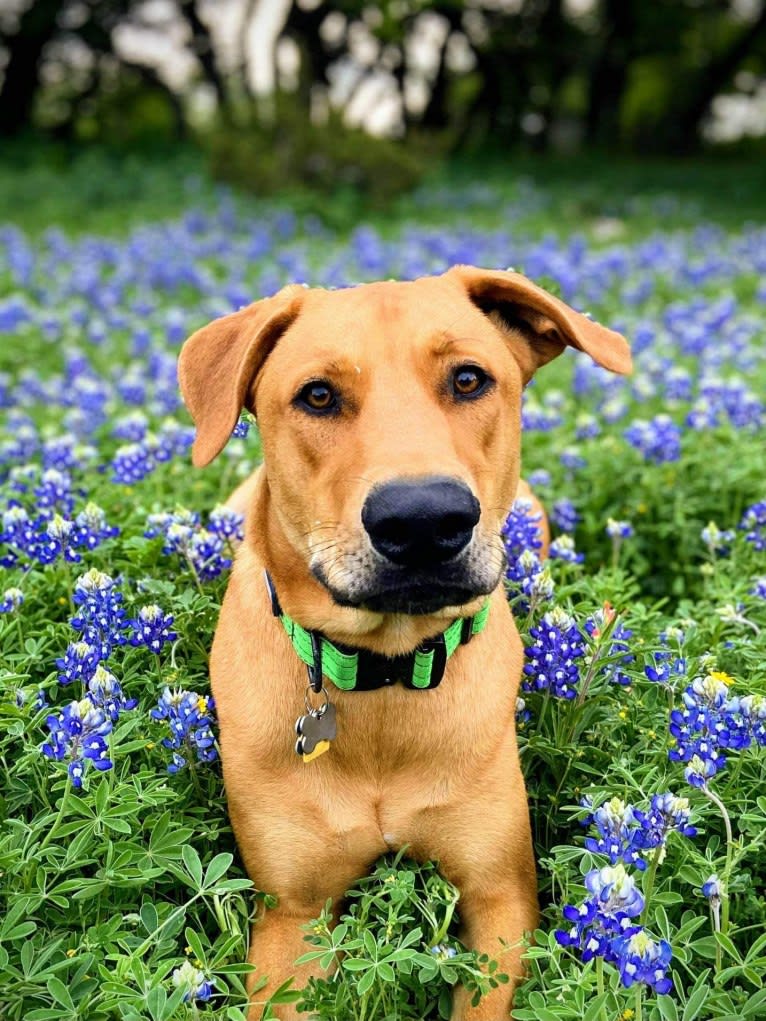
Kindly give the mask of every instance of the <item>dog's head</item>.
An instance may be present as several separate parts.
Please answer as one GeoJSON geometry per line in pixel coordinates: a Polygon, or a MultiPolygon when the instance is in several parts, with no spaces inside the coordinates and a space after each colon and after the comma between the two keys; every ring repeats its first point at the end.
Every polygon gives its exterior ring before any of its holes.
{"type": "Polygon", "coordinates": [[[519,274],[457,266],[441,276],[402,283],[386,282],[333,291],[292,286],[198,330],[183,347],[179,367],[180,387],[198,429],[192,457],[198,466],[207,464],[224,448],[243,406],[258,417],[271,502],[285,538],[336,603],[375,613],[426,614],[463,606],[497,587],[505,561],[499,532],[514,495],[519,475],[521,394],[534,372],[569,345],[588,353],[600,366],[624,374],[631,368],[626,340],[567,306],[519,274]]]}

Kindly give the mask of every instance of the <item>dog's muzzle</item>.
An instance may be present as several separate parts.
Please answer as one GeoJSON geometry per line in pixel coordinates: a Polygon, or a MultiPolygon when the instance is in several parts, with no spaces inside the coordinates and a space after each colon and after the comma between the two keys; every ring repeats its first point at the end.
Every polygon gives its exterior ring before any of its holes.
{"type": "Polygon", "coordinates": [[[385,613],[420,615],[433,613],[448,607],[460,607],[495,590],[506,562],[489,536],[479,536],[477,529],[482,512],[479,502],[465,482],[450,477],[428,476],[402,479],[379,484],[370,491],[361,510],[362,542],[327,558],[320,553],[311,561],[311,571],[339,605],[385,613]]]}
{"type": "Polygon", "coordinates": [[[480,505],[468,486],[461,482],[447,477],[434,476],[421,479],[396,480],[377,486],[370,492],[362,508],[362,523],[373,547],[383,558],[400,567],[419,569],[434,569],[459,555],[468,545],[480,516],[480,505]]]}

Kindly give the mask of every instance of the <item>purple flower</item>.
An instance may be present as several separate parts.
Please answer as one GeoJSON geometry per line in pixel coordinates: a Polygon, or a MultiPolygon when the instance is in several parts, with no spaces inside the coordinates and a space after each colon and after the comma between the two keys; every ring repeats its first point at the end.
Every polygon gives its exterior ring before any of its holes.
{"type": "Polygon", "coordinates": [[[117,536],[121,530],[117,527],[107,525],[105,512],[93,502],[89,502],[84,509],[76,515],[74,522],[74,542],[77,547],[93,550],[104,540],[117,536]]]}
{"type": "MultiPolygon", "coordinates": [[[[610,634],[608,648],[604,650],[603,655],[612,662],[605,663],[598,671],[598,676],[608,678],[610,682],[626,686],[631,684],[631,678],[621,669],[621,665],[627,665],[634,661],[635,657],[630,651],[628,641],[632,636],[633,632],[617,620],[610,634]]],[[[599,639],[605,628],[609,626],[615,618],[616,614],[610,604],[605,603],[603,608],[596,611],[585,623],[585,631],[592,637],[599,639]]]]}
{"type": "Polygon", "coordinates": [[[723,894],[721,882],[716,874],[712,874],[701,887],[701,893],[712,903],[715,899],[720,903],[723,894]]]}
{"type": "Polygon", "coordinates": [[[171,690],[166,686],[155,710],[151,710],[151,715],[154,719],[166,721],[171,735],[162,739],[163,746],[173,751],[172,759],[167,771],[173,773],[183,768],[187,762],[187,756],[195,754],[198,761],[209,762],[218,758],[214,744],[215,740],[212,732],[214,701],[211,697],[180,689],[171,690]]]}
{"type": "Polygon", "coordinates": [[[637,982],[647,985],[659,994],[667,994],[673,989],[672,980],[665,975],[672,957],[672,948],[665,940],[653,941],[643,929],[633,934],[615,940],[613,948],[622,983],[627,989],[637,982]]]}
{"type": "Polygon", "coordinates": [[[714,521],[710,521],[707,526],[702,529],[700,534],[702,539],[712,556],[727,556],[730,552],[730,544],[734,537],[734,532],[730,530],[721,531],[714,521]]]}
{"type": "Polygon", "coordinates": [[[635,881],[625,870],[623,866],[619,864],[613,867],[609,866],[589,871],[584,880],[585,886],[598,905],[599,912],[604,915],[614,917],[624,914],[631,918],[639,916],[644,908],[644,898],[636,886],[635,881]]]}
{"type": "Polygon", "coordinates": [[[626,440],[642,454],[645,460],[655,463],[673,462],[679,459],[681,452],[680,441],[681,435],[680,430],[667,415],[662,414],[649,421],[638,419],[622,433],[626,440]]]}
{"type": "Polygon", "coordinates": [[[22,591],[17,587],[10,587],[3,592],[0,598],[0,613],[15,613],[21,606],[24,602],[24,596],[22,591]]]}
{"type": "Polygon", "coordinates": [[[581,563],[585,559],[584,554],[577,553],[574,542],[571,536],[567,534],[563,534],[552,541],[549,548],[549,554],[552,559],[558,559],[570,563],[581,563]]]}
{"type": "Polygon", "coordinates": [[[58,679],[61,684],[65,685],[77,680],[85,684],[93,675],[100,661],[99,650],[85,641],[78,641],[69,644],[64,656],[56,659],[56,665],[59,669],[58,679]]]}
{"type": "Polygon", "coordinates": [[[537,550],[541,548],[542,544],[539,531],[539,523],[543,515],[532,513],[532,502],[524,497],[515,500],[503,526],[501,532],[509,564],[513,564],[524,551],[531,550],[537,550]]]}
{"type": "Polygon", "coordinates": [[[692,838],[697,835],[697,829],[689,824],[691,810],[688,799],[677,796],[670,792],[652,796],[650,809],[645,813],[637,811],[636,816],[641,828],[643,846],[648,849],[664,845],[670,832],[674,831],[685,837],[692,838]]]}
{"type": "Polygon", "coordinates": [[[126,485],[132,485],[141,481],[154,471],[157,464],[153,453],[145,441],[124,445],[118,448],[111,463],[112,471],[112,481],[126,485]]]}
{"type": "Polygon", "coordinates": [[[56,509],[67,515],[71,514],[74,504],[74,500],[72,496],[72,480],[68,473],[54,468],[50,468],[42,473],[40,485],[34,490],[37,501],[37,506],[41,509],[56,509]]]}
{"type": "Polygon", "coordinates": [[[559,460],[564,467],[573,472],[575,472],[587,466],[587,460],[582,456],[578,449],[569,447],[563,450],[559,456],[559,460]]]}
{"type": "Polygon", "coordinates": [[[100,659],[107,659],[114,645],[125,644],[124,630],[126,626],[125,611],[122,605],[123,595],[115,589],[113,578],[93,568],[76,580],[73,596],[74,603],[80,608],[78,614],[70,622],[71,626],[82,633],[83,639],[96,648],[100,659]]]}
{"type": "Polygon", "coordinates": [[[112,730],[112,722],[103,710],[96,707],[88,697],[78,702],[74,700],[57,715],[48,715],[46,724],[50,732],[49,740],[42,745],[41,751],[46,757],[61,761],[68,758],[68,774],[74,787],[80,788],[88,760],[99,772],[113,768],[113,763],[109,757],[107,738],[112,730]]]}
{"type": "Polygon", "coordinates": [[[529,633],[533,641],[525,650],[525,657],[528,661],[523,667],[523,680],[522,687],[524,691],[549,691],[557,698],[572,699],[576,696],[579,679],[579,668],[577,662],[585,653],[584,639],[573,618],[557,607],[544,615],[539,625],[532,627],[529,633]]]}
{"type": "Polygon", "coordinates": [[[174,970],[171,977],[173,986],[184,989],[183,1002],[199,1001],[204,1002],[211,999],[213,991],[213,982],[200,970],[194,967],[190,961],[185,961],[182,965],[174,970]]]}
{"type": "Polygon", "coordinates": [[[545,469],[536,469],[527,475],[527,481],[531,487],[545,487],[551,485],[551,475],[549,471],[545,469]]]}
{"type": "Polygon", "coordinates": [[[572,924],[569,929],[554,931],[555,939],[560,945],[577,947],[582,952],[582,959],[586,963],[595,957],[603,957],[608,963],[617,963],[616,943],[622,937],[630,936],[641,930],[631,921],[643,911],[644,900],[633,879],[625,870],[622,864],[591,870],[585,877],[585,886],[591,896],[578,907],[568,905],[563,908],[564,919],[572,924]]]}
{"type": "Polygon", "coordinates": [[[555,585],[548,569],[542,565],[536,553],[531,550],[525,550],[514,563],[510,564],[506,572],[507,594],[514,613],[526,613],[540,604],[551,599],[554,591],[555,585]]]}
{"type": "MultiPolygon", "coordinates": [[[[162,552],[178,554],[194,572],[200,580],[209,580],[215,578],[232,565],[231,559],[223,555],[226,547],[226,542],[220,534],[200,527],[198,516],[187,510],[180,508],[172,513],[166,512],[150,515],[145,533],[148,538],[164,534],[165,542],[162,552]]],[[[232,522],[231,518],[227,518],[227,527],[231,526],[232,522]]]]}
{"type": "Polygon", "coordinates": [[[567,498],[563,498],[554,502],[551,508],[550,517],[554,525],[560,530],[564,532],[572,532],[581,519],[581,515],[577,511],[572,502],[567,498]]]}
{"type": "Polygon", "coordinates": [[[634,536],[634,529],[631,523],[627,521],[623,521],[609,518],[605,529],[607,536],[613,540],[622,540],[634,536]]]}
{"type": "Polygon", "coordinates": [[[137,699],[126,699],[121,687],[115,676],[100,663],[87,684],[88,696],[96,707],[104,710],[113,722],[117,721],[121,710],[134,708],[137,704],[137,699]]]}
{"type": "Polygon", "coordinates": [[[597,830],[598,837],[585,837],[585,846],[589,851],[607,855],[611,864],[616,866],[619,862],[636,865],[641,871],[647,866],[641,855],[644,847],[639,819],[635,809],[618,798],[614,797],[593,812],[591,819],[597,830]]]}
{"type": "Polygon", "coordinates": [[[241,541],[244,537],[244,515],[224,506],[218,505],[209,513],[208,530],[226,539],[241,541]]]}
{"type": "Polygon", "coordinates": [[[766,499],[752,505],[746,509],[739,524],[738,528],[746,533],[744,538],[759,552],[766,550],[766,499]]]}
{"type": "Polygon", "coordinates": [[[159,653],[167,643],[174,641],[178,637],[176,632],[171,629],[174,619],[173,615],[166,615],[158,605],[153,604],[140,608],[138,617],[128,621],[133,633],[130,642],[133,646],[143,645],[152,652],[159,653]]]}

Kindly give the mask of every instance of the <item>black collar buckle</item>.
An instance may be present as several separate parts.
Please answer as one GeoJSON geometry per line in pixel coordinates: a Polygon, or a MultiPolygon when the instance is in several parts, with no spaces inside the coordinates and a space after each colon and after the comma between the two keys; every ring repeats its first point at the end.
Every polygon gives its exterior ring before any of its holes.
{"type": "Polygon", "coordinates": [[[307,664],[307,671],[310,686],[315,693],[321,692],[323,685],[322,652],[322,641],[319,633],[313,630],[309,632],[311,644],[313,660],[312,664],[307,664]]]}

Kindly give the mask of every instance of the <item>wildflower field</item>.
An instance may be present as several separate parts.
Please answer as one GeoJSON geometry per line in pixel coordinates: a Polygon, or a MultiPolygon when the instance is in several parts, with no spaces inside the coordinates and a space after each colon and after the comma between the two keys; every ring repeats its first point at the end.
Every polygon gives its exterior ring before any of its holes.
{"type": "MultiPolygon", "coordinates": [[[[248,919],[269,908],[270,891],[253,891],[239,861],[225,813],[213,701],[208,697],[207,654],[241,522],[218,505],[259,460],[258,431],[244,418],[218,462],[202,473],[190,469],[191,424],[177,393],[176,358],[185,336],[204,323],[295,280],[326,286],[439,272],[455,263],[516,268],[631,339],[636,368],[631,378],[612,377],[572,351],[541,371],[526,393],[522,469],[549,510],[555,537],[549,561],[540,563],[528,506],[515,504],[507,522],[508,591],[527,650],[518,721],[538,858],[542,917],[513,1015],[520,1021],[733,1021],[766,1018],[766,444],[766,226],[719,226],[671,195],[596,213],[579,230],[560,218],[546,190],[518,182],[424,189],[397,217],[336,231],[312,215],[186,186],[184,212],[103,234],[0,226],[0,743],[3,770],[0,875],[6,906],[0,922],[0,1016],[4,1021],[244,1019],[248,919]]],[[[480,961],[457,943],[460,900],[433,865],[386,858],[351,893],[337,928],[323,915],[307,932],[306,954],[340,966],[336,977],[280,996],[302,999],[308,1016],[347,1021],[449,1018],[450,986],[465,980],[477,994],[504,978],[502,945],[494,962],[480,961]]]]}

